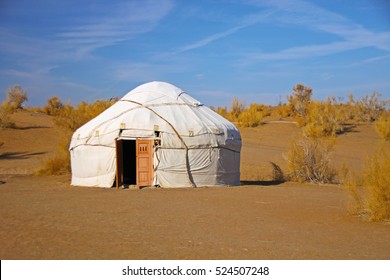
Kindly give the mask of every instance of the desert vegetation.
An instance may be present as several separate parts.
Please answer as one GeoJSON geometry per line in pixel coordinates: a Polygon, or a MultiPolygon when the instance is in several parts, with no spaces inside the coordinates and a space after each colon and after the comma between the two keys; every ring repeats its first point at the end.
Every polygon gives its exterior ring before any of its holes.
{"type": "Polygon", "coordinates": [[[251,127],[256,127],[262,125],[264,121],[264,118],[270,116],[273,109],[272,106],[262,104],[252,103],[247,108],[244,102],[235,97],[232,102],[229,110],[225,107],[216,107],[218,108],[211,107],[213,110],[225,118],[237,124],[240,128],[251,127]]]}
{"type": "Polygon", "coordinates": [[[12,122],[10,115],[19,109],[23,109],[23,107],[24,103],[28,100],[27,96],[27,92],[19,85],[15,85],[8,89],[7,93],[7,97],[5,101],[0,105],[0,128],[12,128],[16,125],[12,122]]]}
{"type": "Polygon", "coordinates": [[[302,134],[291,142],[289,151],[284,157],[286,161],[287,169],[283,171],[277,164],[273,163],[273,177],[280,181],[286,181],[307,182],[317,184],[342,184],[349,191],[355,202],[355,213],[364,213],[369,220],[390,220],[390,182],[388,178],[390,162],[390,152],[384,148],[368,160],[363,175],[350,174],[349,169],[345,164],[337,171],[331,160],[331,155],[338,136],[360,125],[369,124],[374,125],[379,136],[385,141],[390,141],[390,100],[384,100],[379,93],[375,91],[358,99],[349,93],[346,102],[342,102],[343,98],[330,97],[323,101],[313,100],[313,89],[298,83],[287,98],[287,103],[281,103],[273,107],[255,104],[246,107],[244,102],[235,97],[229,110],[225,107],[218,107],[215,111],[238,125],[241,129],[263,125],[266,121],[279,120],[285,120],[293,122],[302,129],[302,134]]]}
{"type": "Polygon", "coordinates": [[[345,186],[351,194],[354,204],[351,210],[352,214],[358,215],[373,221],[385,221],[390,222],[390,179],[388,175],[390,172],[390,156],[389,151],[381,148],[376,151],[374,155],[366,161],[363,175],[348,179],[345,183],[345,186]]]}
{"type": "Polygon", "coordinates": [[[335,170],[331,167],[330,153],[332,150],[333,144],[331,140],[312,138],[305,136],[295,140],[291,143],[291,147],[286,159],[288,162],[288,177],[290,181],[320,183],[333,183],[336,175],[335,170]]]}
{"type": "Polygon", "coordinates": [[[81,102],[76,106],[70,104],[64,104],[59,97],[55,96],[48,99],[45,106],[41,108],[25,108],[24,104],[28,101],[27,91],[22,89],[21,85],[14,85],[8,90],[6,100],[0,105],[0,128],[16,128],[12,118],[12,114],[19,110],[29,110],[38,113],[43,113],[52,117],[54,124],[62,130],[62,139],[52,157],[46,159],[36,171],[36,175],[56,175],[70,172],[70,161],[68,149],[72,133],[79,127],[105,110],[118,100],[117,99],[103,100],[97,100],[93,103],[81,102]]]}
{"type": "Polygon", "coordinates": [[[47,104],[43,107],[42,111],[47,114],[53,116],[53,121],[55,125],[62,129],[63,133],[63,137],[53,157],[49,158],[43,162],[42,166],[36,170],[37,175],[55,175],[63,173],[70,172],[70,159],[69,150],[68,150],[72,134],[78,128],[90,120],[95,117],[115,103],[117,99],[105,100],[97,100],[93,103],[81,102],[75,107],[70,104],[64,105],[60,99],[56,96],[47,99],[47,104]]]}
{"type": "Polygon", "coordinates": [[[376,128],[379,135],[386,141],[390,141],[390,113],[388,110],[386,113],[385,111],[382,115],[375,123],[376,128]]]}

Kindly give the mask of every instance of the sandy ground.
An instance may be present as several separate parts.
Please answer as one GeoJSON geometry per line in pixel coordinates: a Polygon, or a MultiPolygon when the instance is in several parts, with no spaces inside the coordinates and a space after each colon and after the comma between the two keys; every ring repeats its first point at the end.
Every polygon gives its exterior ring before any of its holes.
{"type": "MultiPolygon", "coordinates": [[[[350,214],[350,199],[348,193],[340,186],[331,185],[319,186],[290,183],[278,184],[270,180],[270,160],[285,168],[283,156],[288,151],[291,139],[300,133],[296,125],[285,123],[271,123],[258,128],[243,130],[242,175],[243,186],[237,187],[182,189],[163,189],[147,188],[140,190],[107,189],[75,187],[69,186],[70,176],[38,177],[31,175],[42,159],[51,155],[61,137],[61,132],[53,127],[48,117],[40,114],[18,113],[14,117],[19,129],[0,130],[0,163],[0,259],[7,259],[390,259],[390,226],[386,224],[367,222],[350,214]]],[[[365,158],[372,153],[381,142],[372,126],[359,126],[352,131],[338,137],[333,156],[336,167],[344,163],[354,172],[361,172],[365,158]]]]}

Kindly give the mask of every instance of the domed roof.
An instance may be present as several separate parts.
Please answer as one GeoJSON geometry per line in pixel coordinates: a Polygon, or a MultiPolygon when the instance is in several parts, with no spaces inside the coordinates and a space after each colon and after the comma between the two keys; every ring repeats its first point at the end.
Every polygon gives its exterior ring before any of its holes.
{"type": "Polygon", "coordinates": [[[241,145],[240,134],[234,125],[198,101],[176,86],[163,82],[150,82],[137,87],[125,95],[116,103],[99,115],[78,129],[73,136],[71,147],[82,144],[114,145],[114,139],[118,137],[153,137],[155,129],[167,136],[171,141],[165,141],[164,145],[170,145],[170,147],[182,146],[182,141],[173,141],[179,135],[187,141],[189,146],[210,146],[231,145],[233,149],[240,149],[241,145]]]}

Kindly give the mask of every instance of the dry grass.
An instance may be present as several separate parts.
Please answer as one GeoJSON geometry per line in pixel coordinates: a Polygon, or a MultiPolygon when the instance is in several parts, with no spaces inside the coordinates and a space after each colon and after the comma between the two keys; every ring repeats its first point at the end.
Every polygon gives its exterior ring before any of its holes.
{"type": "Polygon", "coordinates": [[[56,153],[53,157],[49,158],[43,162],[41,167],[40,168],[36,170],[35,174],[39,176],[56,175],[60,175],[65,174],[70,172],[69,156],[65,155],[62,153],[56,153]]]}

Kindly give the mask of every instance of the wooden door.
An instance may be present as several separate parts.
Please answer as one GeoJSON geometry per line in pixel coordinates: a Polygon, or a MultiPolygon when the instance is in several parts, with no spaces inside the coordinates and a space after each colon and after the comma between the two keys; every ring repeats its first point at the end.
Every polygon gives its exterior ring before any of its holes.
{"type": "Polygon", "coordinates": [[[136,159],[137,171],[137,186],[149,186],[153,185],[153,178],[154,174],[153,163],[153,140],[141,140],[137,139],[136,144],[136,153],[137,161],[136,159]]]}

